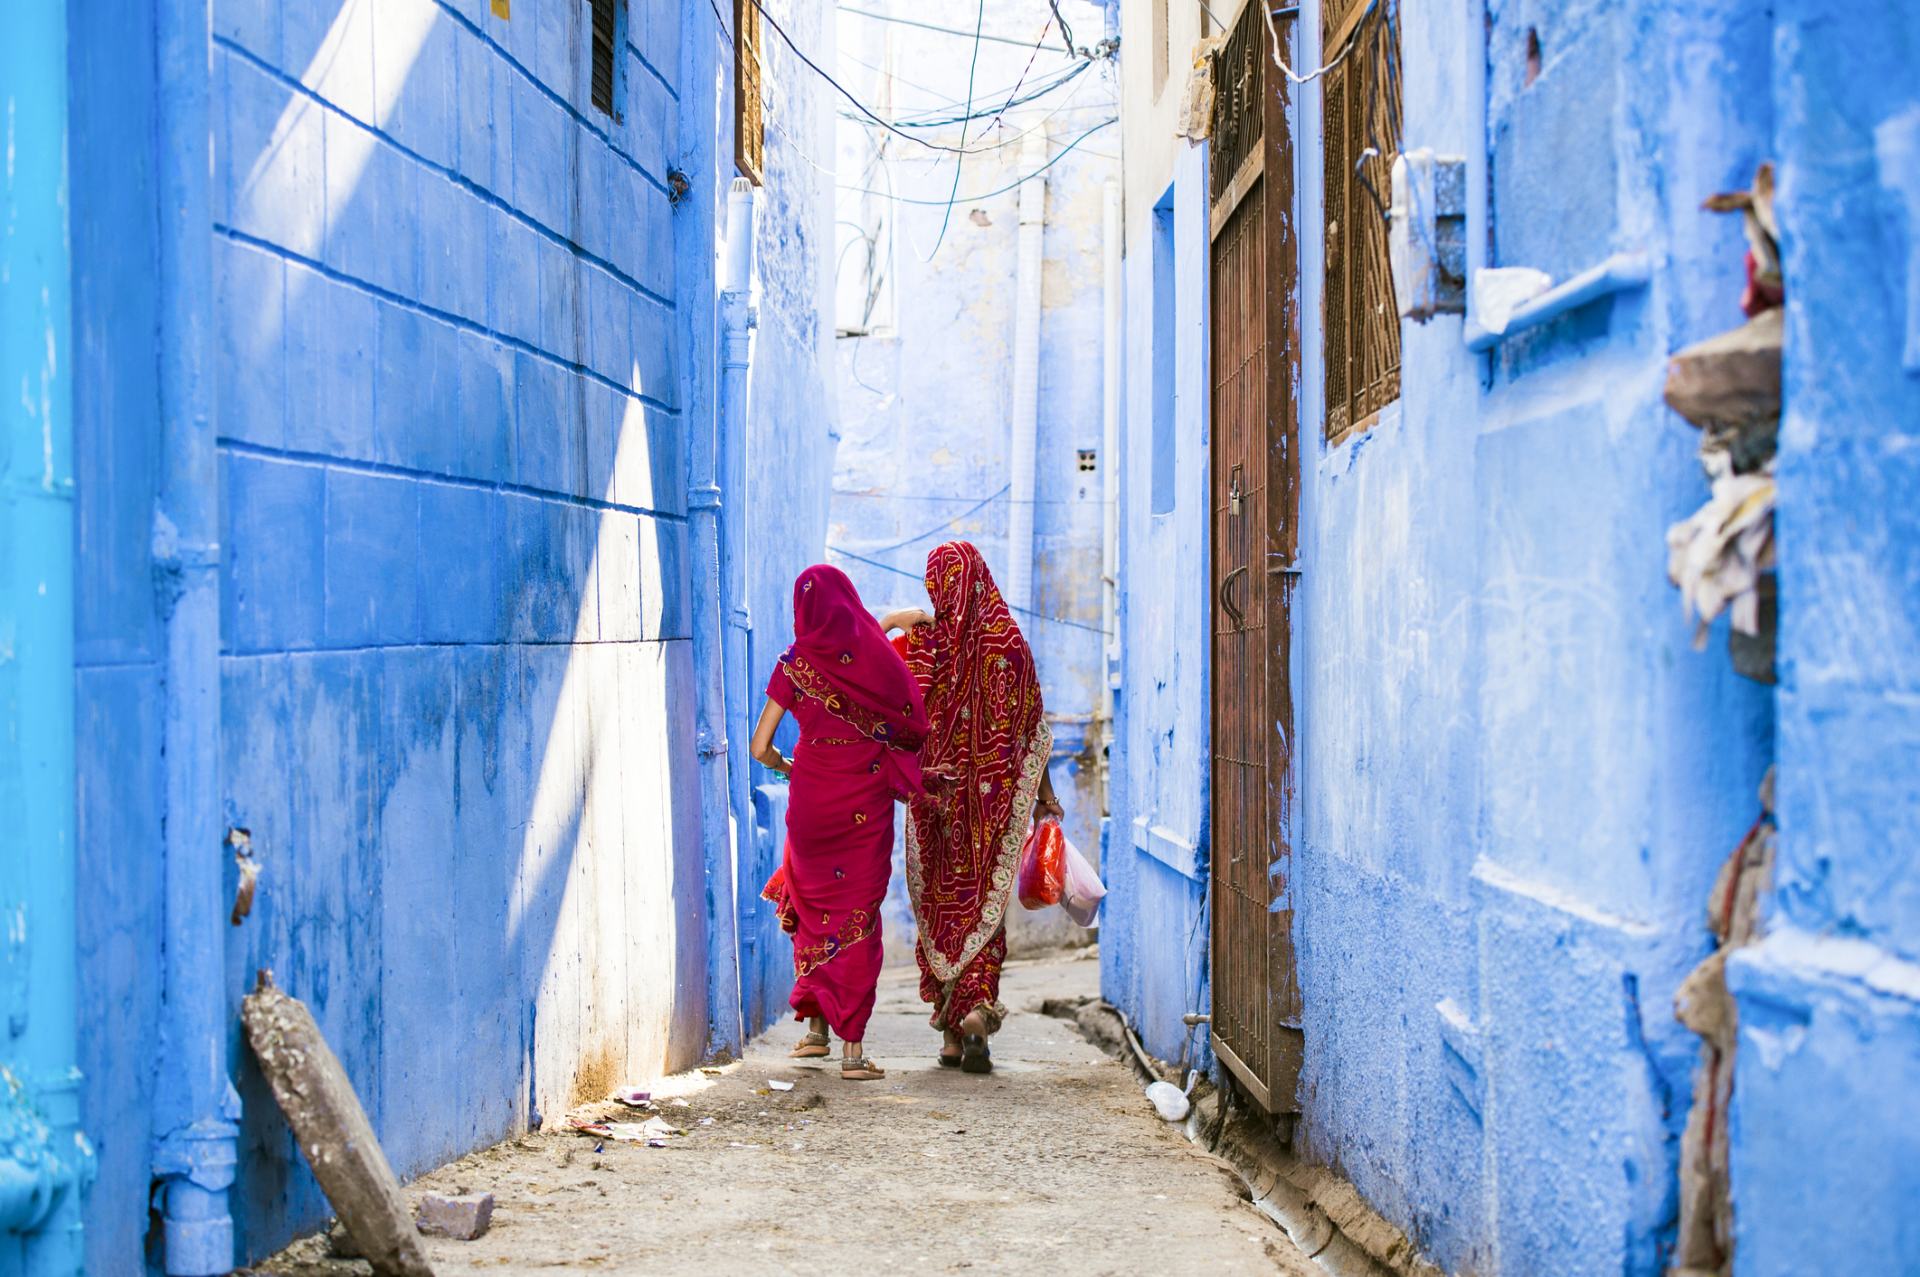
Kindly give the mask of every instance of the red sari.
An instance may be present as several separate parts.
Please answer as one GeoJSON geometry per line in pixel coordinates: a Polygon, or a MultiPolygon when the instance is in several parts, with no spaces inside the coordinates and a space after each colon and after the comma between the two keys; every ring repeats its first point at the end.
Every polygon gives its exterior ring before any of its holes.
{"type": "Polygon", "coordinates": [[[802,573],[795,586],[796,639],[777,664],[767,694],[795,717],[801,730],[790,782],[785,860],[762,892],[777,908],[782,927],[793,937],[796,979],[789,1002],[800,1019],[820,1015],[844,1041],[863,1041],[882,961],[881,909],[890,877],[895,799],[906,799],[921,789],[917,754],[927,719],[918,687],[845,576],[836,568],[815,566],[802,573]]]}
{"type": "Polygon", "coordinates": [[[967,542],[950,542],[930,552],[925,583],[937,617],[894,642],[922,690],[930,727],[921,754],[927,792],[912,800],[906,842],[906,870],[917,926],[922,999],[933,1005],[932,1026],[955,1029],[970,1012],[979,1010],[991,1033],[1006,1015],[997,993],[1006,950],[1005,921],[1020,852],[1052,746],[1032,654],[977,549],[967,542]]]}

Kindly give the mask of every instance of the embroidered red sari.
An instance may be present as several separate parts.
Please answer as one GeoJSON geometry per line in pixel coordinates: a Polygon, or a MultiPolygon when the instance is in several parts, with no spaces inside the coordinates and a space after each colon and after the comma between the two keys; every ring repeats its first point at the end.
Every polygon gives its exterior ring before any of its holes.
{"type": "Polygon", "coordinates": [[[997,994],[1006,950],[1005,921],[1021,847],[1052,746],[1032,654],[975,546],[953,541],[933,549],[927,561],[926,585],[936,619],[895,640],[924,697],[929,727],[920,755],[927,790],[912,800],[906,840],[906,870],[917,923],[921,997],[935,1007],[930,1020],[935,1028],[955,1027],[976,1008],[993,1032],[1006,1014],[997,994]]]}
{"type": "Polygon", "coordinates": [[[790,779],[785,856],[761,894],[776,905],[783,929],[793,937],[796,979],[789,1002],[800,1020],[819,1015],[844,1041],[863,1041],[882,961],[881,909],[890,876],[895,802],[920,791],[917,756],[927,717],[918,687],[845,576],[835,567],[815,566],[802,573],[795,586],[796,639],[777,664],[767,694],[796,718],[801,732],[790,779]]]}

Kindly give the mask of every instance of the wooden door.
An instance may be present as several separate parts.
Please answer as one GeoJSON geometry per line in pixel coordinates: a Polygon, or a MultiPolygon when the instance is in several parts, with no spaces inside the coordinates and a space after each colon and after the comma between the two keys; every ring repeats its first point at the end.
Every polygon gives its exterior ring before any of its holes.
{"type": "MultiPolygon", "coordinates": [[[[1260,1105],[1273,1114],[1293,1113],[1303,1047],[1292,927],[1292,838],[1295,792],[1295,740],[1291,673],[1292,607],[1298,576],[1297,255],[1293,219],[1293,160],[1285,80],[1271,71],[1260,0],[1249,0],[1219,57],[1211,159],[1211,574],[1213,583],[1211,729],[1212,1040],[1216,1053],[1260,1105]]],[[[1292,15],[1275,17],[1286,36],[1292,15]]]]}

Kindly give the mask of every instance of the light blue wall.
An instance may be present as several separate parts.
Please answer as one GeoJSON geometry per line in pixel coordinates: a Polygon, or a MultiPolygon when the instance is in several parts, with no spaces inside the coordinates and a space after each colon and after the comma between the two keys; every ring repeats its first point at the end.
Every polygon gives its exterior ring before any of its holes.
{"type": "MultiPolygon", "coordinates": [[[[1704,498],[1693,433],[1659,399],[1668,352],[1738,322],[1738,227],[1697,212],[1706,193],[1744,185],[1768,146],[1767,24],[1743,5],[1493,3],[1489,6],[1486,55],[1457,7],[1399,6],[1406,145],[1490,159],[1493,264],[1540,267],[1561,279],[1623,249],[1645,249],[1657,264],[1651,288],[1587,306],[1482,358],[1465,349],[1459,317],[1403,326],[1402,395],[1366,433],[1332,449],[1321,442],[1319,92],[1297,94],[1301,263],[1302,579],[1295,638],[1299,813],[1291,883],[1307,1040],[1296,1147],[1348,1175],[1373,1205],[1450,1270],[1559,1274],[1657,1272],[1674,1224],[1677,1144],[1698,1044],[1671,1016],[1673,989],[1707,947],[1703,905],[1712,875],[1756,812],[1756,788],[1771,756],[1771,696],[1730,673],[1720,640],[1698,655],[1665,575],[1664,529],[1704,498]],[[1470,77],[1486,75],[1486,138],[1475,136],[1470,77]],[[1541,75],[1523,83],[1528,28],[1545,51],[1541,75]]],[[[1141,509],[1149,489],[1145,413],[1128,419],[1124,767],[1136,824],[1168,769],[1189,769],[1164,799],[1204,847],[1206,595],[1167,588],[1204,559],[1204,407],[1180,418],[1179,543],[1161,550],[1141,509]]],[[[1147,853],[1113,878],[1135,916],[1129,947],[1103,955],[1108,993],[1140,1017],[1152,1048],[1173,1055],[1184,1038],[1167,985],[1193,979],[1184,938],[1204,885],[1177,912],[1163,858],[1147,853]]],[[[1150,284],[1141,208],[1129,207],[1130,404],[1148,403],[1150,284]]],[[[1177,226],[1181,254],[1204,254],[1204,217],[1177,226]]],[[[1298,27],[1317,31],[1319,5],[1305,5],[1298,27]]],[[[1204,265],[1175,288],[1203,291],[1204,265]]],[[[1205,199],[1190,176],[1175,201],[1205,199]]]]}
{"type": "MultiPolygon", "coordinates": [[[[705,0],[631,6],[620,59],[619,123],[589,104],[586,4],[519,0],[504,21],[482,0],[218,0],[209,57],[212,138],[155,137],[155,147],[203,151],[213,176],[212,275],[198,300],[220,440],[222,792],[227,825],[249,829],[262,877],[251,918],[226,934],[226,992],[235,1010],[259,967],[309,1004],[350,1073],[397,1171],[413,1175],[617,1084],[692,1064],[708,1043],[704,876],[696,778],[686,493],[692,415],[716,412],[713,195],[732,177],[730,43],[705,0]],[[681,209],[668,198],[674,170],[693,183],[681,209]]],[[[120,35],[73,44],[78,345],[80,840],[92,907],[81,912],[88,1114],[103,1166],[90,1214],[90,1272],[133,1271],[146,1245],[150,1102],[161,1025],[159,712],[161,655],[149,552],[158,440],[154,355],[155,162],[154,103],[176,68],[156,73],[152,18],[142,5],[76,0],[75,13],[120,35]]],[[[244,1256],[266,1253],[328,1212],[235,1028],[228,1061],[245,1106],[236,1215],[244,1256]]],[[[764,429],[790,428],[790,464],[824,473],[824,376],[790,359],[791,401],[764,429]]],[[[821,216],[816,189],[787,184],[769,200],[762,234],[789,237],[821,216]]],[[[794,329],[815,299],[784,287],[764,299],[763,323],[794,329]]],[[[813,111],[814,81],[793,80],[788,110],[813,111]]],[[[808,520],[796,515],[782,549],[802,554],[808,520]]]]}
{"type": "Polygon", "coordinates": [[[1106,869],[1110,894],[1102,930],[1102,982],[1109,998],[1130,1011],[1149,1049],[1164,1058],[1207,1063],[1207,1035],[1189,1035],[1180,1017],[1209,1005],[1207,903],[1209,712],[1209,541],[1205,488],[1209,454],[1208,235],[1206,150],[1180,143],[1170,172],[1150,208],[1129,207],[1123,268],[1126,303],[1121,504],[1120,682],[1106,869]],[[1163,514],[1154,509],[1164,461],[1173,468],[1163,487],[1173,503],[1163,514]],[[1157,432],[1156,414],[1168,412],[1171,425],[1157,432]]]}
{"type": "Polygon", "coordinates": [[[1778,466],[1781,624],[1778,717],[1780,843],[1769,937],[1729,965],[1741,1024],[1732,1119],[1737,1274],[1772,1277],[1816,1271],[1911,1272],[1920,1261],[1920,1108],[1914,1103],[1920,1068],[1920,680],[1910,656],[1920,642],[1920,520],[1912,497],[1920,480],[1920,357],[1920,296],[1920,13],[1890,0],[1859,0],[1824,16],[1781,9],[1774,37],[1775,138],[1787,282],[1786,407],[1778,466]]]}

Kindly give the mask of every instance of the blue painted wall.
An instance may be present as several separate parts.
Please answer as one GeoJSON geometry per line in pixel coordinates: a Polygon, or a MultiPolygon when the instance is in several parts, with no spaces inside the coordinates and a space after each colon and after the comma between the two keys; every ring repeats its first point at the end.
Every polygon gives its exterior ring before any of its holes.
{"type": "MultiPolygon", "coordinates": [[[[1706,193],[1744,185],[1770,144],[1768,18],[1745,4],[1491,2],[1483,25],[1451,8],[1398,7],[1406,146],[1471,157],[1489,175],[1491,263],[1570,275],[1621,249],[1645,249],[1657,263],[1650,288],[1593,304],[1482,357],[1465,349],[1459,317],[1403,326],[1402,395],[1366,433],[1334,448],[1322,441],[1319,92],[1296,95],[1301,262],[1302,583],[1295,635],[1299,805],[1291,883],[1306,1037],[1296,1147],[1350,1177],[1372,1204],[1450,1271],[1656,1273],[1675,1222],[1675,1154],[1698,1042],[1672,1018],[1672,991],[1708,945],[1703,910],[1712,875],[1756,812],[1756,788],[1773,752],[1771,695],[1731,674],[1721,641],[1696,655],[1664,572],[1664,529],[1704,498],[1692,431],[1659,400],[1668,352],[1738,322],[1738,227],[1697,212],[1706,193]],[[1485,77],[1485,135],[1469,112],[1476,77],[1485,77]],[[1544,51],[1537,80],[1524,72],[1530,28],[1544,51]]],[[[1187,925],[1205,935],[1205,579],[1170,591],[1171,566],[1205,559],[1205,338],[1177,327],[1205,293],[1204,155],[1130,137],[1127,221],[1130,377],[1125,490],[1123,766],[1130,822],[1176,813],[1111,880],[1129,896],[1109,913],[1105,984],[1166,1056],[1183,1048],[1175,997],[1196,981],[1187,925]],[[1176,392],[1200,397],[1176,410],[1174,511],[1151,515],[1153,318],[1158,303],[1149,221],[1172,186],[1176,392]],[[1192,885],[1171,875],[1169,848],[1198,845],[1192,885]],[[1191,778],[1160,793],[1170,764],[1191,778]]],[[[1130,48],[1144,47],[1145,3],[1126,5],[1130,48]]],[[[1127,103],[1165,114],[1142,74],[1127,103]]],[[[1317,32],[1320,5],[1306,4],[1298,28],[1317,32]]],[[[1309,39],[1295,64],[1319,63],[1309,39]]]]}
{"type": "MultiPolygon", "coordinates": [[[[1042,87],[1074,67],[1052,30],[1046,50],[984,41],[972,66],[972,37],[873,20],[852,9],[923,17],[916,4],[853,5],[840,18],[840,74],[862,100],[889,103],[899,119],[926,120],[963,115],[971,72],[979,108],[998,118],[971,122],[956,189],[952,155],[903,141],[855,118],[841,120],[836,153],[842,176],[836,215],[837,373],[841,420],[828,541],[872,610],[929,606],[922,581],[927,552],[947,539],[976,542],[1003,588],[1007,584],[1012,375],[1022,136],[1037,127],[1048,139],[1043,251],[1031,608],[1015,616],[1034,652],[1055,737],[1053,782],[1065,808],[1067,835],[1091,857],[1100,844],[1102,805],[1095,726],[1102,672],[1101,598],[1102,458],[1102,219],[1104,183],[1118,176],[1118,145],[1117,92],[1110,63],[1094,63],[1058,90],[1001,112],[1016,86],[1042,87]],[[879,299],[869,316],[861,304],[871,288],[879,299]],[[1081,449],[1092,450],[1092,470],[1080,470],[1081,449]]],[[[1015,910],[1009,916],[1008,939],[1017,952],[1091,938],[1057,910],[1015,910]]],[[[1030,0],[990,0],[978,16],[986,34],[1035,41],[1051,15],[1030,0]]],[[[910,962],[915,928],[899,863],[885,918],[890,955],[910,962]]],[[[1060,5],[1078,45],[1091,46],[1104,33],[1103,5],[1076,0],[1060,5]]],[[[960,146],[961,128],[951,124],[914,131],[940,146],[960,146]]]]}
{"type": "MultiPolygon", "coordinates": [[[[397,1170],[411,1176],[611,1087],[693,1063],[708,1043],[705,887],[696,775],[686,489],[693,414],[716,413],[713,198],[731,177],[729,38],[703,0],[631,6],[618,64],[617,120],[589,103],[587,5],[520,0],[505,21],[483,0],[219,0],[208,55],[212,137],[156,137],[156,148],[200,148],[212,171],[213,271],[195,305],[217,381],[222,560],[220,765],[226,824],[249,829],[262,877],[252,916],[226,936],[226,989],[234,1009],[260,967],[311,1006],[352,1077],[397,1170]],[[674,170],[693,182],[681,209],[668,196],[674,170]]],[[[154,365],[155,151],[155,96],[166,88],[145,6],[76,0],[75,13],[120,37],[73,43],[77,468],[81,474],[78,651],[80,848],[91,897],[81,912],[88,1123],[101,1148],[102,1179],[89,1214],[90,1271],[132,1271],[146,1245],[153,1070],[161,1031],[159,704],[161,651],[150,558],[158,431],[154,365]]],[[[228,1060],[246,1108],[235,1210],[244,1256],[264,1254],[328,1213],[235,1029],[228,1060]]],[[[777,340],[761,342],[793,390],[762,430],[786,429],[787,465],[824,474],[826,378],[777,340]]],[[[761,235],[787,239],[822,216],[817,188],[787,183],[767,200],[761,235]]],[[[763,299],[762,325],[796,330],[816,308],[805,288],[781,288],[763,299]]],[[[792,516],[781,554],[810,560],[825,512],[792,516]]],[[[812,112],[816,81],[791,78],[787,109],[812,112]]]]}
{"type": "Polygon", "coordinates": [[[1775,140],[1788,288],[1784,426],[1778,463],[1781,627],[1778,719],[1780,843],[1769,936],[1729,964],[1741,1024],[1731,1130],[1737,1272],[1743,1277],[1824,1271],[1911,1272],[1920,1261],[1920,1112],[1914,1102],[1920,1057],[1920,684],[1910,656],[1920,638],[1920,523],[1912,498],[1920,471],[1920,205],[1920,16],[1908,4],[1862,0],[1823,16],[1782,8],[1774,35],[1775,140]]]}

